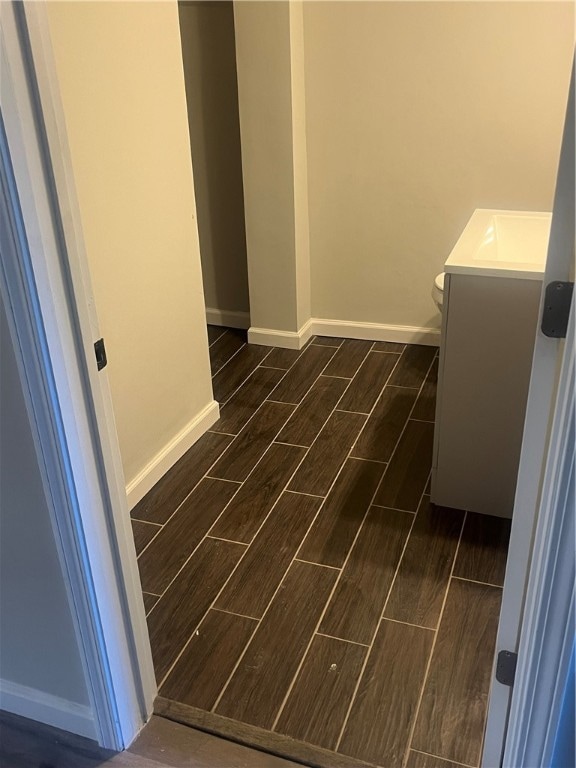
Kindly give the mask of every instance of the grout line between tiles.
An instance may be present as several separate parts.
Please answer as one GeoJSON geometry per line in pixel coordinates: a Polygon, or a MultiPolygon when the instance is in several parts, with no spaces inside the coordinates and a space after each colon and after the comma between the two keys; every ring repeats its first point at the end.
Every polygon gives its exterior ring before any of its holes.
{"type": "Polygon", "coordinates": [[[424,750],[411,749],[411,751],[428,756],[432,757],[438,760],[442,760],[460,768],[477,768],[476,766],[472,766],[468,764],[456,762],[447,758],[441,757],[428,752],[422,751],[424,750]]]}
{"type": "MultiPolygon", "coordinates": [[[[362,457],[351,455],[350,458],[355,460],[358,461],[362,461],[370,463],[378,464],[386,466],[388,462],[383,461],[381,460],[373,459],[369,459],[362,457]]],[[[379,505],[371,505],[374,506],[381,506],[379,505]]]]}
{"type": "Polygon", "coordinates": [[[409,420],[411,421],[423,423],[430,423],[434,424],[436,422],[433,420],[418,419],[411,417],[409,420]]]}
{"type": "Polygon", "coordinates": [[[383,621],[391,622],[414,627],[428,631],[435,632],[435,628],[413,623],[390,618],[382,615],[379,620],[379,624],[383,621]]]}
{"type": "Polygon", "coordinates": [[[456,547],[448,581],[445,591],[443,600],[434,636],[420,690],[420,694],[418,700],[410,730],[405,753],[403,764],[407,761],[411,747],[423,697],[439,632],[446,604],[453,573],[457,559],[461,541],[468,514],[466,511],[463,516],[458,542],[456,547]]]}
{"type": "Polygon", "coordinates": [[[216,480],[220,482],[226,482],[234,485],[241,486],[242,482],[241,481],[237,481],[231,480],[224,478],[214,477],[208,474],[207,474],[205,475],[204,475],[203,479],[216,480]]]}
{"type": "Polygon", "coordinates": [[[305,445],[283,442],[285,441],[274,440],[274,444],[285,445],[295,447],[308,449],[310,447],[305,445]]]}
{"type": "Polygon", "coordinates": [[[412,510],[408,510],[395,507],[386,506],[377,504],[373,504],[370,506],[372,506],[379,509],[390,509],[395,511],[402,512],[409,514],[416,515],[417,513],[417,509],[416,511],[412,510]]]}
{"type": "Polygon", "coordinates": [[[146,594],[159,598],[162,596],[152,592],[142,590],[142,595],[146,594]]]}
{"type": "MultiPolygon", "coordinates": [[[[150,523],[158,527],[158,529],[152,537],[137,555],[137,561],[141,556],[158,536],[162,530],[164,526],[163,524],[150,523]]],[[[138,521],[141,522],[147,522],[145,521],[138,521]]],[[[154,594],[153,592],[149,594],[154,594]]]]}
{"type": "Polygon", "coordinates": [[[257,366],[255,367],[266,368],[272,370],[277,370],[282,371],[285,373],[287,373],[289,369],[281,368],[276,366],[264,365],[266,358],[264,358],[264,361],[257,366]]]}
{"type": "Polygon", "coordinates": [[[247,342],[244,342],[232,355],[231,357],[227,359],[225,363],[222,365],[215,371],[211,371],[212,375],[211,378],[214,379],[216,375],[220,373],[238,354],[243,348],[247,346],[247,342]]]}
{"type": "Polygon", "coordinates": [[[130,517],[131,521],[135,521],[140,523],[144,523],[148,525],[159,527],[163,527],[163,524],[152,522],[133,517],[130,517]]]}
{"type": "MultiPolygon", "coordinates": [[[[404,350],[397,351],[395,350],[380,350],[372,348],[371,351],[380,354],[394,354],[400,356],[404,350]]],[[[379,342],[375,342],[373,343],[377,343],[379,342]]]]}
{"type": "Polygon", "coordinates": [[[327,497],[316,494],[313,494],[305,492],[297,491],[293,491],[289,489],[287,489],[283,492],[287,493],[291,493],[291,494],[308,496],[313,498],[324,499],[327,497]]]}
{"type": "Polygon", "coordinates": [[[302,559],[302,558],[295,557],[293,562],[300,562],[309,564],[324,568],[326,568],[337,571],[341,571],[341,568],[336,567],[328,565],[322,563],[318,563],[311,561],[302,559]]]}
{"type": "Polygon", "coordinates": [[[221,431],[215,431],[214,429],[210,429],[206,431],[209,432],[213,434],[226,435],[230,436],[234,438],[237,437],[237,433],[232,433],[221,431]]]}
{"type": "Polygon", "coordinates": [[[369,412],[355,411],[340,408],[336,408],[335,410],[342,413],[351,413],[351,414],[367,416],[369,412]]]}
{"type": "Polygon", "coordinates": [[[367,644],[360,643],[356,641],[347,640],[343,638],[338,637],[324,633],[320,632],[316,632],[315,635],[316,636],[324,637],[336,640],[340,642],[351,644],[365,648],[370,648],[367,644]]]}
{"type": "Polygon", "coordinates": [[[249,546],[246,542],[242,542],[237,540],[234,540],[208,534],[206,534],[204,538],[207,538],[215,540],[224,541],[229,543],[238,544],[243,546],[247,548],[249,546]]]}
{"type": "Polygon", "coordinates": [[[332,375],[323,373],[322,375],[327,377],[328,378],[333,378],[338,379],[345,380],[350,382],[351,381],[353,377],[348,377],[332,375]]]}
{"type": "Polygon", "coordinates": [[[210,608],[207,614],[210,610],[214,611],[221,612],[238,617],[250,619],[256,621],[260,621],[255,617],[230,611],[225,609],[217,608],[210,608]]]}
{"type": "Polygon", "coordinates": [[[339,344],[327,344],[319,343],[312,341],[309,346],[315,346],[331,348],[339,349],[341,347],[342,343],[341,341],[339,344]]]}
{"type": "Polygon", "coordinates": [[[450,579],[455,579],[461,581],[465,581],[485,586],[488,586],[500,589],[503,589],[503,585],[495,584],[490,582],[486,582],[474,579],[458,576],[452,575],[450,579]]]}
{"type": "MultiPolygon", "coordinates": [[[[268,398],[263,402],[269,402],[284,405],[293,405],[297,407],[299,403],[280,401],[275,400],[268,398]]],[[[281,380],[277,383],[281,383],[282,379],[281,380]]]]}

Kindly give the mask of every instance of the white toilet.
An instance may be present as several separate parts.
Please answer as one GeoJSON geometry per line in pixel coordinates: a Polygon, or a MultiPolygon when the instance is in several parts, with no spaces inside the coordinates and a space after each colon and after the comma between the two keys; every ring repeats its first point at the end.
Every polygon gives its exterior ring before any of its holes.
{"type": "Polygon", "coordinates": [[[435,277],[434,283],[432,291],[432,297],[439,311],[442,312],[443,302],[444,280],[445,274],[446,273],[442,272],[435,277]]]}

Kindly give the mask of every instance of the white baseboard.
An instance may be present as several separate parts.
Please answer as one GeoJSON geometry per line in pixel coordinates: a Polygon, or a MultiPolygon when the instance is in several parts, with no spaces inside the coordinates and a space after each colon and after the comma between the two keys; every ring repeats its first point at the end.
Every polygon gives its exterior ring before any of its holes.
{"type": "Polygon", "coordinates": [[[272,346],[298,350],[304,346],[314,333],[312,328],[313,320],[308,320],[298,332],[294,332],[263,328],[250,327],[248,333],[248,342],[265,346],[272,346]]]}
{"type": "Polygon", "coordinates": [[[214,308],[206,307],[206,323],[215,325],[241,329],[248,329],[250,326],[250,312],[226,310],[222,310],[214,308]]]}
{"type": "Polygon", "coordinates": [[[393,325],[347,321],[330,319],[312,318],[297,332],[293,332],[262,328],[251,327],[248,332],[248,339],[249,343],[293,349],[301,349],[313,335],[405,343],[435,346],[439,346],[440,340],[440,328],[431,328],[393,325]]]}
{"type": "Polygon", "coordinates": [[[219,406],[216,401],[212,401],[177,434],[146,466],[140,473],[127,484],[126,489],[129,510],[133,508],[158,481],[185,453],[219,418],[219,406]]]}
{"type": "Polygon", "coordinates": [[[11,681],[0,679],[0,709],[17,715],[91,739],[97,740],[96,726],[90,706],[82,705],[11,681]]]}
{"type": "Polygon", "coordinates": [[[440,328],[416,327],[328,319],[312,318],[313,335],[380,341],[384,341],[434,346],[440,346],[440,328]]]}

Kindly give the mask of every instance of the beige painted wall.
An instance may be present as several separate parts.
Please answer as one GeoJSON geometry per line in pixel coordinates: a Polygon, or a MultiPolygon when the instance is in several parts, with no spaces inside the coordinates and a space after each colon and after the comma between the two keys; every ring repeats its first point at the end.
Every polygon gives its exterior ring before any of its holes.
{"type": "Polygon", "coordinates": [[[436,326],[439,320],[430,296],[432,283],[473,210],[478,207],[551,210],[574,39],[574,4],[542,2],[352,2],[304,3],[304,20],[312,294],[312,315],[319,317],[422,327],[436,326]]]}
{"type": "Polygon", "coordinates": [[[206,307],[227,311],[249,312],[247,264],[236,66],[233,4],[230,0],[206,1],[178,2],[196,198],[206,307]]]}
{"type": "Polygon", "coordinates": [[[126,480],[131,481],[212,399],[195,206],[177,6],[176,2],[49,2],[48,13],[96,304],[108,353],[108,370],[126,480]]]}

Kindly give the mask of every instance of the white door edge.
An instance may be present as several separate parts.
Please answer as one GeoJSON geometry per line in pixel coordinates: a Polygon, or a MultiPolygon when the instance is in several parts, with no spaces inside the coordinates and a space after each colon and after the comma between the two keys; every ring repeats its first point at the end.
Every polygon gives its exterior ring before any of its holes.
{"type": "Polygon", "coordinates": [[[29,396],[28,403],[51,502],[54,530],[69,588],[100,745],[117,750],[128,746],[151,714],[156,687],[118,445],[105,373],[97,371],[93,348],[96,317],[91,304],[88,273],[64,127],[64,119],[58,97],[44,3],[3,3],[0,16],[2,33],[2,112],[7,138],[4,161],[12,165],[14,180],[7,203],[16,215],[21,214],[20,231],[13,227],[13,254],[2,263],[2,287],[12,332],[16,337],[29,396]]]}

